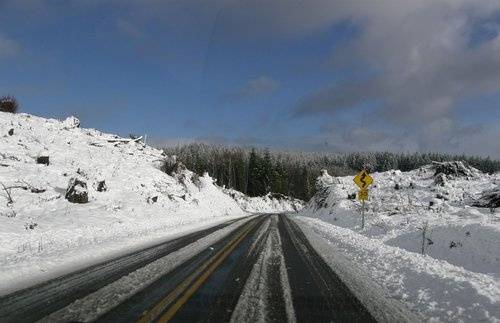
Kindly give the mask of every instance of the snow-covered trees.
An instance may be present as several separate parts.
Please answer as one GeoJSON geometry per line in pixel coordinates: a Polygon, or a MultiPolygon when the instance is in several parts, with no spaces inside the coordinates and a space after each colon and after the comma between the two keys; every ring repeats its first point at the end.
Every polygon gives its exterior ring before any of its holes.
{"type": "Polygon", "coordinates": [[[500,161],[492,160],[487,158],[464,156],[454,156],[436,153],[414,153],[410,154],[383,152],[349,153],[316,153],[271,151],[267,149],[246,148],[206,144],[202,143],[195,143],[187,145],[165,148],[165,152],[169,155],[175,155],[189,169],[201,175],[206,171],[213,177],[217,179],[217,183],[240,191],[252,196],[260,196],[272,192],[288,195],[307,201],[315,192],[314,182],[324,169],[334,176],[352,175],[369,163],[373,171],[384,171],[392,169],[398,169],[402,171],[409,171],[436,161],[464,160],[470,165],[485,172],[492,173],[500,170],[500,161]]]}

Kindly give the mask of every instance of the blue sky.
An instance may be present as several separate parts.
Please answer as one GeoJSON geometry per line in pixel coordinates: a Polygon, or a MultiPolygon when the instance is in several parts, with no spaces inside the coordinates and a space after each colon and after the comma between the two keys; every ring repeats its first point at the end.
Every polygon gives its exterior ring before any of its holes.
{"type": "Polygon", "coordinates": [[[196,140],[300,150],[351,151],[355,150],[438,151],[486,155],[500,158],[500,132],[496,126],[500,119],[500,54],[499,19],[500,5],[486,0],[465,0],[407,1],[379,0],[368,3],[333,0],[215,1],[187,0],[156,1],[114,0],[0,0],[0,92],[17,96],[24,112],[59,118],[76,114],[85,126],[124,135],[147,133],[156,144],[163,144],[196,140]]]}

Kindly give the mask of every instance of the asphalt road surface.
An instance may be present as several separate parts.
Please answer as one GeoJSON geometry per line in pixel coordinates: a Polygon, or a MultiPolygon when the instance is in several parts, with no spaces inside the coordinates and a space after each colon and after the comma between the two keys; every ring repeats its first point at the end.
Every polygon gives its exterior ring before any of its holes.
{"type": "Polygon", "coordinates": [[[289,216],[281,214],[267,214],[229,222],[151,247],[0,298],[0,322],[78,322],[85,321],[108,322],[326,322],[375,322],[374,318],[310,245],[302,231],[289,216]]]}

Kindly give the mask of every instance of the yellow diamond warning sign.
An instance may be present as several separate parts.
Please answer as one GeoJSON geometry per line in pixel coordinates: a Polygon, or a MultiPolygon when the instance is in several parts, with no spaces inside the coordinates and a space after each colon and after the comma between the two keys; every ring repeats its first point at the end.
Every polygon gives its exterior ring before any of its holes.
{"type": "Polygon", "coordinates": [[[354,182],[363,190],[365,189],[373,183],[373,179],[366,170],[362,170],[359,174],[358,173],[354,179],[354,182]]]}
{"type": "Polygon", "coordinates": [[[361,202],[362,201],[368,200],[368,190],[366,189],[361,189],[358,193],[358,198],[361,202]]]}

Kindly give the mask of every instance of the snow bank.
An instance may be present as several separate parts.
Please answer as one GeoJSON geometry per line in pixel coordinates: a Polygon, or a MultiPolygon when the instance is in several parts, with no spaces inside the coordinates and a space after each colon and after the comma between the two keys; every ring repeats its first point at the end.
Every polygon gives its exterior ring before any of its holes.
{"type": "MultiPolygon", "coordinates": [[[[181,169],[170,176],[161,171],[160,167],[168,157],[163,155],[161,151],[145,145],[137,140],[132,140],[94,130],[80,128],[78,119],[71,117],[62,122],[54,119],[46,119],[24,114],[0,113],[0,294],[96,261],[171,237],[183,231],[190,230],[246,214],[233,199],[222,192],[209,176],[199,177],[188,170],[181,169]],[[84,182],[88,196],[88,203],[78,204],[69,202],[65,197],[68,185],[74,178],[84,182]]],[[[84,190],[81,184],[76,193],[84,190]]]]}
{"type": "Polygon", "coordinates": [[[302,226],[310,231],[312,236],[336,248],[353,265],[358,266],[365,275],[387,290],[391,297],[401,300],[417,313],[444,321],[476,321],[480,320],[493,321],[500,320],[500,230],[499,211],[488,207],[483,208],[470,206],[493,200],[500,178],[500,174],[488,175],[459,162],[449,163],[437,163],[409,172],[392,171],[373,174],[374,184],[370,190],[370,199],[367,204],[365,229],[361,229],[360,204],[354,197],[358,189],[352,181],[353,176],[334,178],[325,173],[317,180],[317,193],[298,215],[302,226]],[[425,255],[421,254],[423,246],[425,255]]]}
{"type": "Polygon", "coordinates": [[[473,204],[474,206],[488,208],[499,208],[500,206],[500,185],[495,188],[490,190],[488,190],[484,191],[478,200],[476,200],[473,204]]]}
{"type": "Polygon", "coordinates": [[[233,189],[224,189],[224,192],[235,200],[242,209],[248,212],[255,213],[271,213],[292,212],[296,212],[302,208],[304,202],[295,198],[276,193],[269,193],[264,196],[254,197],[250,197],[240,192],[233,189]]]}

